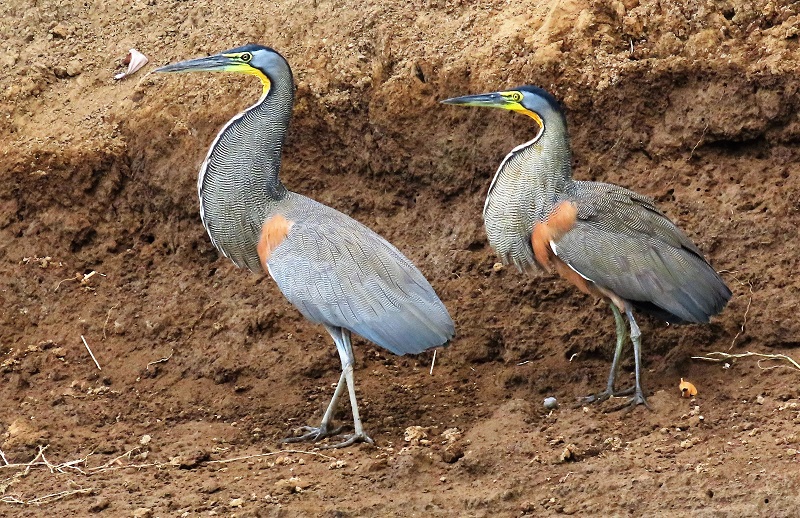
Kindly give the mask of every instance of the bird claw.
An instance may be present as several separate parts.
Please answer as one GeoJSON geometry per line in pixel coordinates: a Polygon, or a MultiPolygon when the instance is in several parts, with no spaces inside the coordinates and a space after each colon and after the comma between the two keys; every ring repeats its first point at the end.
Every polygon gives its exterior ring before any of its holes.
{"type": "Polygon", "coordinates": [[[306,433],[296,436],[284,438],[279,442],[284,443],[313,442],[317,442],[326,438],[337,435],[344,429],[344,425],[329,431],[327,424],[323,424],[318,427],[302,426],[299,430],[306,433]]]}
{"type": "Polygon", "coordinates": [[[360,433],[355,433],[347,437],[343,442],[336,444],[331,445],[327,445],[320,447],[323,449],[334,449],[343,448],[351,445],[358,442],[362,442],[370,444],[374,444],[373,439],[369,437],[366,433],[362,432],[360,433]]]}
{"type": "Polygon", "coordinates": [[[635,387],[629,387],[631,388],[620,391],[614,391],[608,388],[602,392],[579,398],[579,404],[583,405],[596,403],[600,403],[607,400],[612,397],[622,397],[633,394],[635,391],[635,387]]]}
{"type": "Polygon", "coordinates": [[[607,412],[614,412],[619,410],[623,410],[626,414],[631,411],[639,405],[644,405],[647,409],[652,411],[652,408],[647,401],[643,393],[639,390],[633,390],[633,396],[626,401],[626,402],[607,410],[607,412]]]}

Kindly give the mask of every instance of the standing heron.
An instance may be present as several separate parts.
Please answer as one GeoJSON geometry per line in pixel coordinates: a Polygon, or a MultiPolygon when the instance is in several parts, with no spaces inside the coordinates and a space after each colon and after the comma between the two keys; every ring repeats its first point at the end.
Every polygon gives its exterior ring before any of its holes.
{"type": "Polygon", "coordinates": [[[198,185],[201,219],[214,246],[238,266],[269,274],[287,299],[310,321],[324,325],[334,341],[341,360],[342,374],[319,427],[303,427],[304,435],[287,438],[286,442],[315,441],[338,434],[341,429],[332,429],[332,419],[346,384],[353,416],[354,433],[334,447],[344,447],[360,441],[373,443],[363,429],[358,410],[353,373],[354,356],[351,344],[351,333],[356,333],[397,355],[416,354],[447,343],[454,335],[454,324],[445,307],[421,272],[396,248],[376,233],[343,213],[287,189],[279,179],[282,148],[286,136],[294,101],[293,76],[288,62],[275,50],[260,45],[251,44],[207,57],[189,60],[159,68],[158,72],[220,71],[245,73],[258,77],[263,87],[262,94],[256,103],[231,119],[215,138],[199,172],[198,185]]]}
{"type": "Polygon", "coordinates": [[[483,213],[489,243],[505,264],[512,263],[522,270],[534,265],[557,273],[586,293],[602,297],[609,302],[615,318],[617,341],[606,390],[583,399],[588,403],[631,394],[630,405],[648,404],[641,385],[641,333],[632,313],[634,309],[649,313],[670,323],[705,323],[724,308],[732,293],[691,240],[646,197],[624,188],[607,183],[572,180],[571,151],[565,116],[555,98],[542,88],[523,86],[512,90],[446,99],[443,104],[500,108],[528,115],[537,123],[538,131],[533,139],[516,147],[505,157],[489,187],[483,213]],[[626,335],[622,312],[628,319],[635,360],[635,385],[627,390],[615,391],[615,380],[626,335]]]}

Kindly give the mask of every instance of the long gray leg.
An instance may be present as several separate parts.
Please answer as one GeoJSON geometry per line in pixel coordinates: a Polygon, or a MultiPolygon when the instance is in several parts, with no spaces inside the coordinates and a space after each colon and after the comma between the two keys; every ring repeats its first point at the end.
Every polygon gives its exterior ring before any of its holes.
{"type": "Polygon", "coordinates": [[[282,440],[281,442],[286,443],[302,442],[307,441],[316,442],[331,436],[337,435],[341,432],[342,427],[332,429],[331,424],[341,396],[344,390],[345,386],[349,387],[351,382],[347,378],[345,364],[349,362],[352,379],[352,370],[353,356],[349,332],[338,327],[325,326],[337,346],[342,364],[343,369],[332,398],[323,416],[321,423],[319,427],[304,426],[300,428],[303,434],[282,440]],[[344,350],[340,344],[346,343],[344,350]],[[343,349],[345,353],[343,357],[343,349]],[[349,357],[347,354],[349,350],[349,357]]]}
{"type": "Polygon", "coordinates": [[[343,442],[330,446],[332,448],[339,448],[348,446],[358,442],[367,442],[374,445],[373,441],[364,431],[360,418],[358,409],[353,371],[354,357],[352,348],[350,331],[342,328],[327,328],[334,338],[341,359],[343,375],[347,383],[354,424],[354,433],[346,438],[343,442]],[[333,329],[338,329],[339,333],[334,334],[333,329]]]}
{"type": "Polygon", "coordinates": [[[606,389],[599,393],[582,398],[582,403],[587,404],[604,401],[610,397],[616,397],[633,394],[634,387],[618,392],[614,391],[615,380],[618,373],[621,357],[625,341],[627,337],[627,331],[625,322],[619,310],[614,303],[610,303],[615,319],[617,339],[615,351],[609,376],[606,389]]]}
{"type": "Polygon", "coordinates": [[[631,408],[639,404],[643,404],[649,409],[651,409],[645,398],[641,383],[641,358],[642,354],[641,347],[641,333],[633,315],[630,305],[626,304],[626,315],[629,321],[631,332],[630,336],[633,343],[635,364],[635,391],[633,396],[629,401],[631,408]]]}
{"type": "Polygon", "coordinates": [[[287,443],[310,441],[315,442],[323,439],[326,437],[338,434],[341,430],[341,427],[334,429],[330,428],[335,410],[336,411],[340,397],[344,390],[346,382],[344,372],[342,372],[331,400],[325,412],[319,427],[304,426],[299,429],[306,433],[301,435],[292,437],[285,438],[280,442],[287,443]]]}

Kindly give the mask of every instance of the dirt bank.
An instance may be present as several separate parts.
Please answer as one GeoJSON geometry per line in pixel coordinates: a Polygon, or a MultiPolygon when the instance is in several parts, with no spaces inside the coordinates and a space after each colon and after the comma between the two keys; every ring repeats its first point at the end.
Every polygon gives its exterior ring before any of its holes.
{"type": "Polygon", "coordinates": [[[800,355],[798,254],[800,103],[800,4],[759,1],[619,1],[467,2],[289,1],[255,4],[227,1],[70,2],[5,0],[0,10],[0,231],[0,360],[0,447],[9,463],[28,463],[45,444],[44,458],[60,469],[0,467],[0,516],[35,516],[39,513],[174,516],[414,515],[449,516],[588,514],[793,515],[798,505],[800,412],[799,373],[786,362],[728,361],[729,366],[690,359],[713,351],[800,355]],[[253,79],[223,75],[155,76],[155,66],[252,42],[274,46],[291,62],[298,85],[297,102],[284,157],[283,182],[366,223],[398,246],[423,269],[457,321],[458,338],[431,363],[432,354],[398,358],[359,340],[356,377],[365,425],[378,444],[331,452],[279,453],[278,439],[319,418],[338,377],[339,359],[324,330],[305,322],[268,279],[236,269],[213,249],[198,218],[196,171],[219,127],[259,95],[253,79]],[[572,408],[569,402],[604,385],[613,343],[613,320],[608,309],[551,275],[497,271],[479,217],[488,184],[503,155],[533,132],[525,117],[438,105],[438,99],[527,83],[543,86],[563,100],[571,130],[576,178],[614,182],[650,195],[696,242],[735,292],[729,307],[708,326],[675,327],[642,318],[647,383],[654,412],[604,413],[604,407],[572,408]],[[115,83],[111,78],[132,46],[152,60],[138,75],[115,83]],[[701,393],[693,403],[678,396],[679,378],[691,379],[701,393]],[[563,404],[550,414],[540,402],[551,394],[563,404]],[[103,370],[98,370],[80,339],[83,334],[103,370]]]}

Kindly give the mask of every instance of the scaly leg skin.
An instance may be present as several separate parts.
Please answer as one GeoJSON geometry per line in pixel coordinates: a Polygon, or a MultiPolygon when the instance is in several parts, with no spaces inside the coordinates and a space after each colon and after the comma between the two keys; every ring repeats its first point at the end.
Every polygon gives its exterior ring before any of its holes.
{"type": "Polygon", "coordinates": [[[627,406],[629,411],[641,404],[650,410],[652,410],[645,397],[641,384],[641,332],[633,316],[630,306],[626,304],[626,315],[629,321],[631,331],[630,336],[633,343],[635,364],[635,390],[633,395],[626,404],[613,410],[621,409],[627,406]]]}
{"type": "Polygon", "coordinates": [[[339,328],[339,333],[331,333],[335,340],[342,364],[342,370],[348,389],[354,424],[354,433],[346,437],[344,441],[337,444],[326,446],[324,448],[341,448],[349,446],[357,442],[365,442],[371,444],[375,442],[365,433],[360,419],[355,391],[355,386],[353,372],[354,357],[352,349],[350,332],[345,329],[339,328]]]}
{"type": "Polygon", "coordinates": [[[345,373],[342,371],[333,396],[326,410],[319,427],[304,426],[299,429],[306,433],[297,436],[284,438],[280,443],[317,442],[327,437],[338,435],[344,427],[339,427],[334,429],[330,429],[334,413],[338,405],[339,399],[345,387],[345,373]]]}
{"type": "Polygon", "coordinates": [[[635,386],[625,390],[617,392],[614,390],[615,380],[618,372],[621,356],[627,333],[625,322],[619,310],[613,302],[610,305],[615,318],[617,338],[616,346],[611,368],[606,388],[604,391],[581,398],[579,403],[582,405],[602,402],[612,397],[619,397],[634,394],[635,386]]]}

